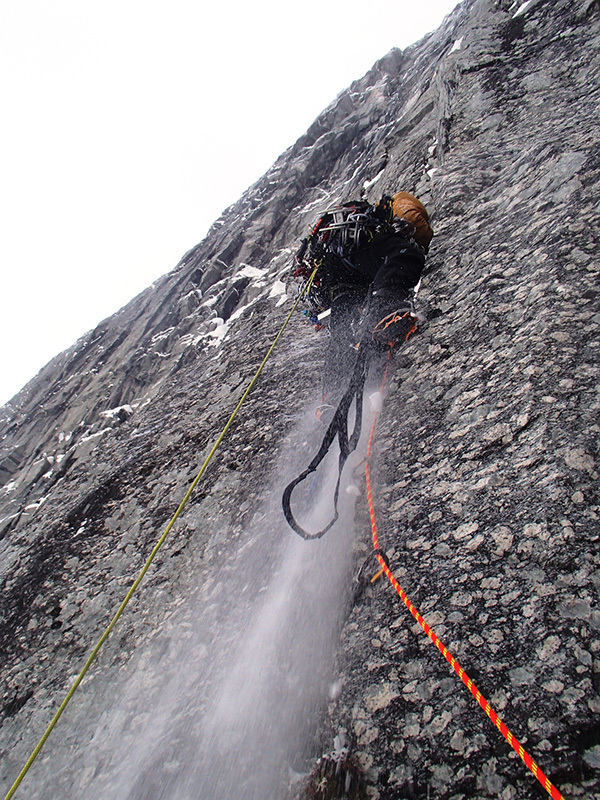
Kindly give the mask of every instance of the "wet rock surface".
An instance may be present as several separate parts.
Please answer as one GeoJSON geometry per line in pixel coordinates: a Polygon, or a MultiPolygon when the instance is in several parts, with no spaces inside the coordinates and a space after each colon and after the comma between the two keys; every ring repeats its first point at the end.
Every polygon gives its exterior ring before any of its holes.
{"type": "MultiPolygon", "coordinates": [[[[381,544],[402,587],[489,701],[566,798],[600,798],[600,649],[598,484],[599,212],[598,208],[600,4],[586,0],[465,0],[435,33],[403,52],[393,51],[338,97],[270,171],[215,223],[205,240],[184,256],[178,267],[52,362],[0,413],[1,785],[10,786],[66,687],[109,620],[206,456],[291,306],[283,286],[296,244],[320,208],[341,199],[403,189],[418,193],[432,211],[435,236],[419,299],[431,318],[395,357],[371,460],[381,544]]],[[[361,792],[369,798],[541,798],[544,793],[403,607],[393,589],[380,578],[349,609],[335,665],[338,690],[320,727],[313,751],[329,752],[334,737],[344,735],[362,775],[361,792]]],[[[230,549],[277,481],[272,470],[300,412],[317,402],[326,333],[316,335],[297,314],[175,532],[101,658],[100,671],[121,670],[230,549]]],[[[357,563],[370,551],[368,512],[359,499],[357,563]]]]}

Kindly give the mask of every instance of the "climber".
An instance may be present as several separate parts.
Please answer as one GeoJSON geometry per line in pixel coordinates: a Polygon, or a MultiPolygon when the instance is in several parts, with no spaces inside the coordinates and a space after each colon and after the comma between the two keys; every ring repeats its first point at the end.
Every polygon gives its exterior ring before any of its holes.
{"type": "MultiPolygon", "coordinates": [[[[297,251],[292,278],[304,278],[310,305],[321,317],[330,308],[330,342],[325,362],[322,405],[317,409],[317,418],[327,425],[322,443],[306,468],[286,486],[282,495],[282,506],[285,518],[294,531],[307,540],[321,538],[339,519],[338,503],[343,467],[360,440],[364,391],[374,351],[389,351],[391,347],[406,340],[415,329],[417,318],[413,307],[414,289],[419,282],[433,234],[425,207],[416,197],[400,191],[392,197],[385,196],[374,206],[365,201],[352,201],[325,211],[297,251]],[[338,476],[333,495],[333,515],[327,524],[312,532],[301,525],[292,509],[292,496],[296,488],[317,470],[336,440],[339,446],[338,476]]],[[[311,318],[318,323],[317,314],[311,318]]]]}
{"type": "MultiPolygon", "coordinates": [[[[323,381],[324,406],[330,406],[344,389],[344,382],[356,358],[356,346],[359,341],[371,340],[377,349],[386,349],[404,340],[416,328],[412,302],[412,291],[419,282],[433,233],[425,207],[417,198],[405,192],[400,192],[391,197],[384,197],[375,207],[359,201],[338,208],[352,208],[353,212],[362,211],[367,225],[371,224],[371,231],[363,237],[353,230],[353,248],[342,250],[338,244],[337,254],[320,250],[318,278],[321,297],[327,296],[331,308],[329,321],[330,340],[325,362],[323,381]],[[378,219],[376,223],[369,223],[369,218],[378,219]]],[[[331,212],[322,231],[340,230],[344,223],[331,223],[331,212]]],[[[311,246],[317,250],[315,242],[308,239],[299,261],[311,246]]],[[[314,229],[312,239],[320,235],[322,242],[325,236],[314,229]]],[[[360,212],[353,216],[360,219],[360,212]]]]}

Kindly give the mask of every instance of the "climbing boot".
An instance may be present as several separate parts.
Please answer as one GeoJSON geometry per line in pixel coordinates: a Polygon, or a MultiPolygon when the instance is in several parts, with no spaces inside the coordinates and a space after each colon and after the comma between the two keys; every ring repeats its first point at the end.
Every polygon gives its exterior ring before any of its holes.
{"type": "Polygon", "coordinates": [[[378,349],[387,349],[404,342],[417,330],[417,318],[412,308],[402,307],[383,317],[374,327],[372,333],[372,338],[373,342],[378,349]]]}
{"type": "Polygon", "coordinates": [[[385,350],[403,342],[416,330],[416,316],[408,290],[390,288],[386,287],[372,291],[367,314],[368,331],[370,331],[372,340],[377,349],[385,350]]]}

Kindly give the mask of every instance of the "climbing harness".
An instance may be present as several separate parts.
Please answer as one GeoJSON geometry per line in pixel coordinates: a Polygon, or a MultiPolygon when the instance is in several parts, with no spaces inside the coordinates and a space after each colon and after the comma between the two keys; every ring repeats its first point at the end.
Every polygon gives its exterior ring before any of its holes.
{"type": "MultiPolygon", "coordinates": [[[[144,565],[109,624],[92,650],[82,669],[73,683],[41,738],[3,800],[10,800],[13,796],[36,759],[80,684],[139,586],[178,518],[182,512],[224,438],[258,379],[294,313],[302,297],[300,293],[258,368],[205,460],[163,533],[154,546],[144,565]]],[[[316,272],[316,268],[307,279],[304,291],[309,291],[316,272]]]]}
{"type": "MultiPolygon", "coordinates": [[[[464,670],[414,606],[392,573],[387,556],[379,547],[378,534],[373,497],[369,463],[378,415],[376,412],[371,427],[365,461],[365,475],[368,507],[372,531],[373,553],[379,565],[410,613],[457,674],[493,724],[515,751],[553,800],[565,800],[562,795],[500,718],[464,670]]],[[[382,394],[385,386],[389,366],[388,362],[383,378],[381,388],[382,394]]],[[[373,579],[379,577],[379,572],[373,579]]]]}

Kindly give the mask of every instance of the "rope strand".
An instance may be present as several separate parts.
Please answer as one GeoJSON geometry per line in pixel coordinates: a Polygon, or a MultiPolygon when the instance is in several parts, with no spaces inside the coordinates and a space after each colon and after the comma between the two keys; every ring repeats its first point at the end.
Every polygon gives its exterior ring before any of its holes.
{"type": "MultiPolygon", "coordinates": [[[[369,461],[371,454],[378,414],[376,412],[370,431],[365,463],[365,474],[368,506],[371,525],[373,546],[376,558],[382,570],[412,616],[451,666],[493,724],[515,751],[553,800],[565,800],[562,795],[500,718],[464,670],[414,606],[396,579],[379,549],[378,533],[372,491],[372,486],[369,461]]],[[[389,361],[384,373],[380,391],[385,388],[389,366],[389,361]]]]}

